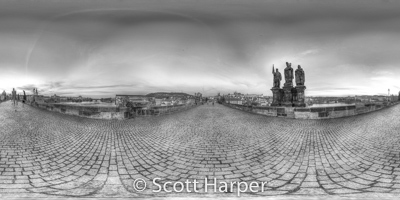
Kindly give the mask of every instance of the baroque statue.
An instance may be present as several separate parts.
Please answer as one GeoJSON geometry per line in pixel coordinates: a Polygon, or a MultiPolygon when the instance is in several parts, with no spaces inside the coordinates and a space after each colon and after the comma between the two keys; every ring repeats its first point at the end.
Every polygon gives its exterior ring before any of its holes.
{"type": "Polygon", "coordinates": [[[285,81],[286,81],[285,85],[289,85],[292,86],[292,82],[294,77],[293,76],[293,68],[291,67],[291,63],[286,62],[286,66],[287,66],[284,71],[285,75],[285,81]]]}
{"type": "Polygon", "coordinates": [[[305,75],[304,70],[300,67],[302,66],[298,65],[298,69],[296,69],[295,73],[295,77],[296,85],[300,86],[304,86],[305,80],[305,75]]]}
{"type": "Polygon", "coordinates": [[[278,69],[277,68],[275,72],[274,65],[273,68],[272,73],[274,78],[273,87],[275,88],[279,88],[280,86],[280,82],[282,79],[281,73],[280,73],[278,69]]]}

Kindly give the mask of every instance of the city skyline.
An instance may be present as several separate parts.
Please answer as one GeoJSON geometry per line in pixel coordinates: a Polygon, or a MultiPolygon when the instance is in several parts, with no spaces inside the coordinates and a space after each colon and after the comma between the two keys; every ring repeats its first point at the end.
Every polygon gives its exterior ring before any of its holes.
{"type": "Polygon", "coordinates": [[[397,95],[400,88],[399,74],[400,48],[394,44],[400,43],[400,24],[399,3],[389,1],[360,3],[343,1],[314,3],[310,1],[248,1],[244,2],[238,1],[162,1],[121,1],[114,3],[103,1],[73,1],[63,2],[35,0],[28,2],[1,1],[0,6],[0,44],[0,90],[10,92],[12,88],[29,92],[35,87],[39,89],[39,93],[48,95],[102,97],[111,97],[117,94],[145,94],[153,92],[181,92],[192,94],[199,92],[206,96],[238,92],[242,93],[272,95],[270,90],[273,84],[272,65],[283,73],[285,62],[290,62],[295,70],[300,64],[306,73],[306,96],[388,95],[388,88],[391,94],[397,95]]]}

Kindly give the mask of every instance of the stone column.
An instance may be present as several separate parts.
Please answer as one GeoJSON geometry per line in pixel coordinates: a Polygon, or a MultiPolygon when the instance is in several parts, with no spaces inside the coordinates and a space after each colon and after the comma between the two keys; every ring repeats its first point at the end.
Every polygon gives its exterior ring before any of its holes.
{"type": "Polygon", "coordinates": [[[294,102],[295,106],[298,107],[306,107],[305,100],[305,92],[304,92],[306,88],[306,87],[302,85],[298,86],[300,85],[296,86],[295,88],[297,92],[297,101],[294,102]]]}
{"type": "Polygon", "coordinates": [[[273,94],[273,100],[271,104],[271,106],[280,106],[281,104],[281,97],[282,89],[281,89],[277,87],[273,87],[271,90],[273,94]]]}

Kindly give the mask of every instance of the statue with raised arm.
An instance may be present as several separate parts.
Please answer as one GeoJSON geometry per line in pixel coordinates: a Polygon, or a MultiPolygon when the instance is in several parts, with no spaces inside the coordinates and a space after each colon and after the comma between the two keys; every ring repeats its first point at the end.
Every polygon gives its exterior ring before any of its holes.
{"type": "Polygon", "coordinates": [[[277,68],[275,72],[274,65],[273,68],[272,73],[274,78],[273,87],[275,88],[279,88],[280,86],[280,82],[282,79],[281,73],[280,73],[278,69],[277,68]]]}
{"type": "Polygon", "coordinates": [[[305,75],[304,70],[300,67],[302,66],[298,65],[298,69],[296,69],[295,73],[295,77],[296,85],[299,86],[304,86],[305,80],[305,75]]]}
{"type": "Polygon", "coordinates": [[[291,67],[291,63],[286,62],[286,66],[287,66],[284,71],[285,75],[285,85],[290,86],[294,85],[293,84],[293,82],[292,82],[294,77],[293,76],[293,68],[291,67]]]}

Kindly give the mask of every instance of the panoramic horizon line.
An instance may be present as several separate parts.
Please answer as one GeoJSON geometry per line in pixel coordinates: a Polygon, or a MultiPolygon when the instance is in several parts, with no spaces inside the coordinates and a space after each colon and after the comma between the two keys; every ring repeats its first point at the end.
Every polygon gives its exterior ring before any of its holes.
{"type": "MultiPolygon", "coordinates": [[[[131,94],[133,93],[127,94],[116,94],[112,96],[108,95],[89,95],[79,94],[74,96],[72,95],[57,95],[57,93],[50,94],[46,92],[42,94],[39,93],[40,96],[48,96],[50,97],[55,95],[61,97],[78,97],[78,96],[91,98],[94,97],[100,97],[98,96],[110,98],[117,96],[125,96],[123,95],[130,96],[145,96],[150,94],[163,93],[171,94],[176,93],[182,93],[187,94],[191,96],[195,96],[190,93],[186,92],[168,92],[160,91],[158,92],[151,92],[144,94],[131,94]]],[[[382,94],[364,94],[344,95],[346,94],[340,95],[308,95],[305,97],[352,97],[373,96],[382,96],[386,97],[389,96],[398,96],[398,94],[400,94],[400,90],[399,93],[385,94],[381,93],[382,94]]],[[[242,95],[260,95],[258,94],[248,93],[244,93],[235,91],[232,93],[220,93],[221,96],[230,94],[234,94],[236,92],[242,95]]],[[[264,97],[271,97],[274,95],[266,95],[260,94],[264,97]]],[[[218,93],[214,94],[216,95],[205,95],[209,97],[218,95],[218,93]]],[[[12,93],[5,90],[2,90],[5,91],[8,95],[12,93]]],[[[198,93],[202,93],[200,92],[195,92],[192,94],[198,93]]],[[[27,94],[28,96],[33,94],[27,94]]],[[[16,93],[20,95],[22,94],[18,93],[16,93]]]]}

